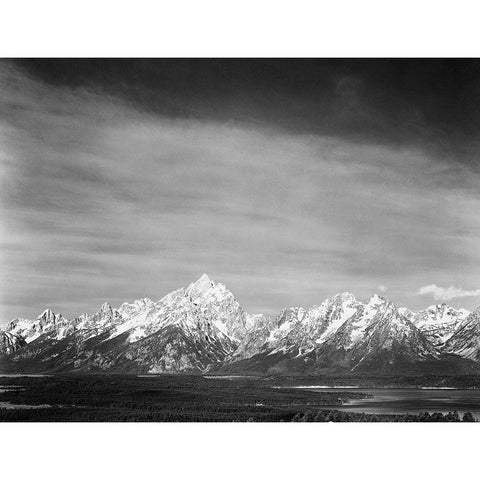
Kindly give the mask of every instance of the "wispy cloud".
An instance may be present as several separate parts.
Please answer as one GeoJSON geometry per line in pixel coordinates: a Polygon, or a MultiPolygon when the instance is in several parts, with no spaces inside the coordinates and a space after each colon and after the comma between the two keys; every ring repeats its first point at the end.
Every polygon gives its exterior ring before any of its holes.
{"type": "Polygon", "coordinates": [[[425,295],[432,294],[435,300],[449,301],[455,298],[468,297],[473,297],[480,296],[480,289],[474,290],[464,290],[460,288],[454,286],[450,286],[446,288],[431,284],[419,288],[416,295],[425,295]]]}
{"type": "Polygon", "coordinates": [[[382,284],[378,286],[378,290],[382,293],[385,293],[387,291],[387,287],[384,285],[382,284]]]}

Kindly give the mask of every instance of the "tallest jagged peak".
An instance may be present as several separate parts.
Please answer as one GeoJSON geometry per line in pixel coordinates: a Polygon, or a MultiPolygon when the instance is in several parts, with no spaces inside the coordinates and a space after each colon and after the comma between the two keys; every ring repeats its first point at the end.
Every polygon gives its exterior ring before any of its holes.
{"type": "Polygon", "coordinates": [[[199,279],[192,283],[191,283],[187,289],[190,295],[200,295],[207,290],[214,286],[214,282],[210,280],[209,276],[208,275],[204,273],[199,279]]]}
{"type": "Polygon", "coordinates": [[[44,310],[41,315],[38,316],[37,319],[42,319],[48,321],[54,320],[56,318],[56,314],[49,308],[48,308],[44,310]]]}
{"type": "Polygon", "coordinates": [[[102,313],[108,313],[112,311],[112,309],[111,305],[107,302],[104,302],[100,309],[101,314],[102,313]]]}
{"type": "Polygon", "coordinates": [[[210,278],[209,277],[206,273],[203,273],[199,279],[193,284],[210,284],[211,282],[210,278]]]}

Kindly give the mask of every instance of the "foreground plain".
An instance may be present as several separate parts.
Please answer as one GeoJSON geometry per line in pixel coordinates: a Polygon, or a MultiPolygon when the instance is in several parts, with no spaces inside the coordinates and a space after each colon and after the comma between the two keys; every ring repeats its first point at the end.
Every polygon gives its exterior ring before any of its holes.
{"type": "MultiPolygon", "coordinates": [[[[130,375],[58,375],[37,377],[27,376],[0,376],[0,420],[4,421],[119,422],[234,422],[345,421],[459,421],[462,416],[436,414],[432,411],[421,415],[369,415],[362,413],[337,411],[346,401],[365,398],[365,393],[344,390],[320,392],[309,389],[289,388],[301,385],[349,385],[355,383],[364,387],[415,387],[419,385],[446,386],[461,388],[480,388],[480,378],[471,376],[459,377],[371,377],[367,378],[297,377],[256,377],[181,375],[140,376],[130,375]]],[[[468,414],[465,420],[474,420],[468,414]]]]}

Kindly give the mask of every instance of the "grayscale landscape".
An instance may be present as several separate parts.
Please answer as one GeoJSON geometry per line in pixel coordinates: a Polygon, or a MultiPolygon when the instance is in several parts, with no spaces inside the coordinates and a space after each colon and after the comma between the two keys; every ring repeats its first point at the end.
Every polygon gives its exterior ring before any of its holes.
{"type": "Polygon", "coordinates": [[[9,421],[279,422],[471,422],[480,420],[480,218],[479,113],[480,61],[469,59],[27,59],[0,61],[1,274],[0,279],[0,420],[9,421]]]}

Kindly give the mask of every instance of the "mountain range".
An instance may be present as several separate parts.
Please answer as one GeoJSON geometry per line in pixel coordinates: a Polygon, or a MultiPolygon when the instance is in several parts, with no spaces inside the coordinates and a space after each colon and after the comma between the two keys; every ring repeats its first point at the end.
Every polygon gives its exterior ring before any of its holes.
{"type": "Polygon", "coordinates": [[[83,314],[73,319],[68,319],[47,309],[35,319],[14,319],[0,330],[0,370],[11,372],[57,372],[198,373],[206,372],[221,373],[310,374],[332,372],[385,373],[411,372],[430,373],[434,372],[475,373],[480,372],[480,308],[472,312],[440,304],[415,313],[404,307],[398,308],[386,298],[374,295],[364,304],[349,293],[340,293],[311,308],[284,308],[277,317],[246,313],[225,285],[212,281],[205,273],[195,282],[168,294],[158,301],[145,298],[114,308],[106,302],[94,315],[83,314]]]}

